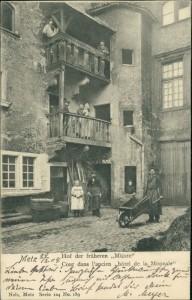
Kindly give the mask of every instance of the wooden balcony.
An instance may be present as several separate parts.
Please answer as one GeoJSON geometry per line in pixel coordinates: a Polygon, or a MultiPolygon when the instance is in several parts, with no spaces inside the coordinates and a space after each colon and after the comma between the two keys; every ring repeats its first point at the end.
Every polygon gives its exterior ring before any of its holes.
{"type": "Polygon", "coordinates": [[[49,39],[46,46],[47,52],[47,70],[54,70],[60,67],[60,65],[64,63],[65,65],[82,72],[102,80],[103,81],[110,82],[110,61],[109,56],[104,56],[101,52],[90,46],[78,40],[67,34],[62,32],[54,36],[49,39]]]}
{"type": "Polygon", "coordinates": [[[76,114],[70,113],[65,113],[58,112],[51,114],[47,114],[48,122],[47,126],[48,126],[47,134],[48,142],[53,143],[59,140],[64,142],[81,144],[98,146],[110,148],[111,146],[110,139],[110,135],[111,123],[107,121],[102,120],[90,117],[80,116],[76,114]]]}

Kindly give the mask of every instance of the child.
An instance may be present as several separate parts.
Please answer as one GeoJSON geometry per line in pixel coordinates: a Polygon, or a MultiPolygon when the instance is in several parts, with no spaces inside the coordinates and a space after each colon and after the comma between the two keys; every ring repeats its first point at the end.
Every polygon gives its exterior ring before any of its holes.
{"type": "Polygon", "coordinates": [[[75,211],[74,212],[74,217],[79,217],[81,213],[81,216],[84,208],[84,198],[83,200],[84,192],[82,186],[80,186],[80,184],[79,180],[75,180],[74,185],[72,188],[71,193],[71,210],[75,211]]]}
{"type": "Polygon", "coordinates": [[[135,192],[135,186],[134,188],[132,180],[129,180],[128,182],[127,193],[130,194],[134,194],[135,192]]]}

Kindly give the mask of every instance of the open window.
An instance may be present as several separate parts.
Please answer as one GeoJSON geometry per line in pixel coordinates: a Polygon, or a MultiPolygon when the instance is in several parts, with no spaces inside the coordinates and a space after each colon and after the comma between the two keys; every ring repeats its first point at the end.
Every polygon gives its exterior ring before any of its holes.
{"type": "Polygon", "coordinates": [[[14,32],[15,28],[14,27],[14,19],[15,15],[13,6],[9,3],[5,2],[3,2],[1,6],[1,27],[10,31],[14,32]]]}

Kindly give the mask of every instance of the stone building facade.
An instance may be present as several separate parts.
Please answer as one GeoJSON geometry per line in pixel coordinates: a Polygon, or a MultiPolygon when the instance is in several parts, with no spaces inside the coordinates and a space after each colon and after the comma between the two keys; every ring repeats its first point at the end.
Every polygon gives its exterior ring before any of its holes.
{"type": "Polygon", "coordinates": [[[32,198],[51,191],[56,201],[70,201],[70,190],[75,178],[80,179],[86,190],[86,182],[92,170],[96,170],[102,182],[103,195],[102,203],[116,207],[120,198],[127,196],[127,184],[130,179],[133,183],[140,199],[144,194],[149,166],[154,163],[161,172],[165,188],[164,192],[167,204],[187,204],[189,200],[189,175],[190,101],[190,66],[190,19],[188,13],[188,6],[175,7],[170,24],[166,24],[166,9],[172,12],[172,1],[165,8],[161,2],[137,3],[128,2],[122,3],[77,3],[25,2],[9,1],[2,4],[2,26],[1,30],[2,48],[1,80],[2,84],[2,100],[1,105],[2,127],[2,185],[3,205],[20,205],[19,210],[32,198]],[[166,101],[166,84],[174,84],[176,78],[182,91],[173,92],[180,97],[177,103],[170,91],[170,101],[166,101]],[[42,32],[45,26],[51,17],[60,32],[48,39],[42,32]],[[77,114],[78,105],[87,103],[90,108],[90,116],[78,118],[77,114]],[[162,78],[162,69],[166,71],[167,65],[181,73],[175,78],[162,78]],[[96,49],[102,40],[109,50],[110,55],[105,55],[96,49]],[[64,111],[66,98],[70,101],[68,114],[64,111]],[[170,162],[171,153],[175,153],[174,159],[170,162]],[[178,181],[182,185],[177,192],[178,181]],[[167,160],[171,164],[167,170],[167,160]],[[163,107],[168,102],[169,107],[163,107]],[[169,182],[170,189],[165,182],[169,182]]]}

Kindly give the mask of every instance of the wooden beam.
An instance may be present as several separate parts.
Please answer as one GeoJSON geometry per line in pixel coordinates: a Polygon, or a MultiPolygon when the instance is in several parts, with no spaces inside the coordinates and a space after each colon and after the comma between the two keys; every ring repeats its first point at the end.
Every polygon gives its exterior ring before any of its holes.
{"type": "Polygon", "coordinates": [[[54,21],[61,31],[62,31],[62,27],[60,22],[59,21],[56,17],[56,15],[55,17],[52,13],[51,17],[54,21]]]}
{"type": "MultiPolygon", "coordinates": [[[[62,64],[59,76],[59,107],[60,111],[63,111],[64,109],[64,87],[65,71],[65,66],[63,65],[62,64]]],[[[60,136],[63,136],[63,114],[60,114],[60,136]]]]}

